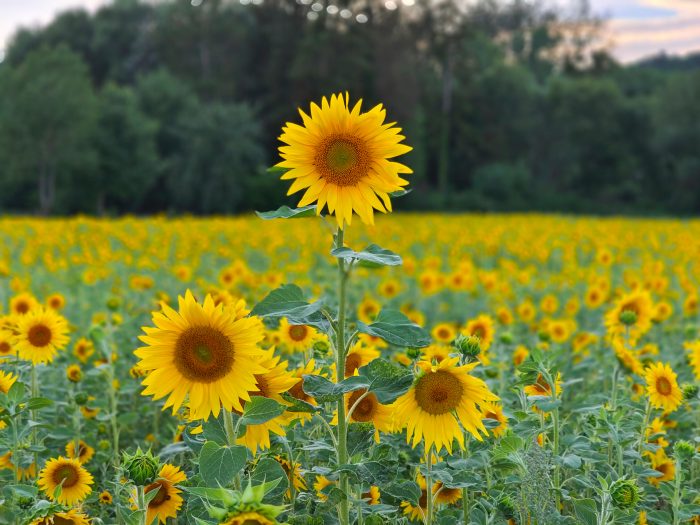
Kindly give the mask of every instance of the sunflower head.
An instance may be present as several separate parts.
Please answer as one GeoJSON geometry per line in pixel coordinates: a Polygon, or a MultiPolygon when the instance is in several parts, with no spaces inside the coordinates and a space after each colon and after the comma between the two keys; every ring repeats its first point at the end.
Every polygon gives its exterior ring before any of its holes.
{"type": "Polygon", "coordinates": [[[53,310],[39,306],[17,319],[17,333],[15,341],[19,357],[35,364],[52,362],[57,351],[65,347],[68,342],[68,324],[66,320],[53,310]]]}
{"type": "Polygon", "coordinates": [[[279,148],[282,161],[276,166],[286,170],[281,179],[294,181],[288,191],[289,195],[306,190],[298,206],[317,203],[316,211],[319,215],[325,206],[335,216],[339,228],[351,223],[353,214],[357,214],[365,224],[373,224],[373,211],[387,212],[391,210],[390,194],[403,189],[409,183],[399,175],[411,173],[410,168],[390,160],[413,149],[401,143],[404,138],[400,133],[402,129],[384,123],[386,112],[380,104],[364,114],[361,110],[362,100],[351,107],[348,95],[336,94],[328,99],[324,96],[320,105],[311,103],[310,115],[299,109],[303,124],[286,123],[279,138],[284,145],[279,148]]]}
{"type": "Polygon", "coordinates": [[[93,482],[93,476],[85,470],[77,460],[59,456],[60,457],[49,460],[39,475],[38,485],[52,501],[56,501],[65,505],[74,505],[84,500],[91,491],[91,486],[93,482]]]}

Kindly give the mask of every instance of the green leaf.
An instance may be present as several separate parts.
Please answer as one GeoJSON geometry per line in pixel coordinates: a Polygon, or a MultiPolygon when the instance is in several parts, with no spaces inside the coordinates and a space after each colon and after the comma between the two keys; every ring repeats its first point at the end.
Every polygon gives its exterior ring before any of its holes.
{"type": "Polygon", "coordinates": [[[272,291],[259,303],[254,307],[250,314],[254,316],[277,318],[282,317],[286,317],[290,324],[303,324],[317,327],[325,331],[328,327],[328,322],[319,312],[322,306],[321,302],[308,303],[304,299],[302,290],[297,285],[291,284],[286,284],[272,291]]]}
{"type": "Polygon", "coordinates": [[[357,261],[359,266],[371,268],[376,268],[384,266],[397,266],[402,264],[402,260],[399,255],[389,250],[384,249],[375,244],[370,244],[365,250],[358,252],[346,247],[336,248],[331,251],[331,255],[337,258],[342,258],[351,263],[357,261]]]}
{"type": "Polygon", "coordinates": [[[369,380],[356,376],[351,377],[344,380],[339,383],[334,383],[322,376],[318,375],[303,375],[303,388],[305,393],[315,398],[318,403],[325,403],[339,400],[345,393],[369,387],[369,380]]]}
{"type": "Polygon", "coordinates": [[[275,460],[271,458],[262,458],[256,465],[251,476],[251,481],[256,485],[278,481],[279,484],[276,487],[266,494],[266,499],[273,499],[278,498],[286,492],[289,484],[286,473],[280,464],[275,460]]]}
{"type": "Polygon", "coordinates": [[[291,208],[285,205],[273,211],[261,212],[255,211],[256,215],[264,220],[281,219],[312,217],[316,215],[316,205],[312,205],[299,208],[291,208]]]}
{"type": "Polygon", "coordinates": [[[247,458],[247,449],[242,446],[222,446],[214,442],[208,441],[203,446],[199,456],[199,466],[200,474],[204,482],[211,487],[228,486],[239,472],[245,465],[247,458]]]}
{"type": "Polygon", "coordinates": [[[372,361],[358,370],[359,377],[366,381],[368,390],[376,395],[379,402],[385,404],[391,403],[406,392],[412,384],[414,379],[412,373],[407,369],[381,358],[372,361]]]}
{"type": "Polygon", "coordinates": [[[313,405],[305,401],[298,399],[286,392],[281,394],[281,397],[286,401],[292,404],[285,409],[289,412],[293,412],[314,413],[321,410],[321,408],[313,405]]]}
{"type": "Polygon", "coordinates": [[[398,198],[407,195],[407,194],[412,192],[414,190],[411,188],[406,188],[408,189],[403,189],[392,192],[389,193],[389,196],[393,198],[398,198]]]}
{"type": "Polygon", "coordinates": [[[431,345],[431,339],[429,333],[413,322],[400,312],[395,310],[381,310],[374,322],[370,325],[366,325],[359,321],[357,325],[359,332],[379,337],[385,341],[397,346],[417,348],[425,347],[431,345]]]}
{"type": "Polygon", "coordinates": [[[52,406],[54,404],[53,400],[46,398],[40,397],[36,397],[28,400],[26,408],[30,410],[37,410],[43,408],[52,406]]]}
{"type": "Polygon", "coordinates": [[[19,403],[23,399],[25,392],[25,384],[18,381],[17,380],[10,388],[6,395],[10,401],[15,404],[19,403]]]}
{"type": "Polygon", "coordinates": [[[417,505],[421,494],[421,490],[417,483],[410,481],[404,481],[390,484],[383,489],[390,495],[402,501],[408,501],[413,505],[417,505]]]}
{"type": "Polygon", "coordinates": [[[273,399],[260,396],[253,396],[250,401],[245,404],[244,411],[239,424],[246,425],[257,425],[262,424],[284,413],[285,407],[273,399]]]}
{"type": "Polygon", "coordinates": [[[597,507],[596,502],[592,499],[581,499],[577,500],[572,500],[575,514],[582,524],[583,525],[596,525],[597,521],[597,507]]]}
{"type": "Polygon", "coordinates": [[[562,464],[569,468],[574,469],[578,469],[581,467],[582,461],[581,457],[577,455],[573,454],[567,454],[561,458],[562,464]]]}

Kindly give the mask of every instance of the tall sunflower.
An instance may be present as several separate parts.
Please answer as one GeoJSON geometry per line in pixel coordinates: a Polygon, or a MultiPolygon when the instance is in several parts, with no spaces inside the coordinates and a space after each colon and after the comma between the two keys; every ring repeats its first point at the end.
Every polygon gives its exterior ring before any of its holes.
{"type": "Polygon", "coordinates": [[[49,460],[39,474],[38,485],[52,501],[57,501],[64,505],[73,505],[81,502],[90,494],[93,481],[92,475],[86,470],[81,465],[77,460],[60,456],[49,460]],[[56,495],[56,490],[60,486],[60,494],[56,495]]]}
{"type": "Polygon", "coordinates": [[[216,306],[211,296],[207,295],[203,304],[199,304],[188,289],[184,298],[179,296],[179,312],[162,303],[162,311],[153,313],[155,328],[143,327],[145,335],[139,337],[147,346],[139,348],[134,353],[141,359],[137,365],[148,372],[142,383],[147,387],[141,395],[153,395],[155,400],[168,396],[164,408],[172,406],[174,412],[180,409],[187,395],[192,419],[207,419],[211,413],[217,417],[222,407],[228,410],[243,411],[243,401],[251,400],[249,392],[256,390],[255,374],[262,374],[267,371],[258,361],[264,355],[257,345],[263,338],[263,326],[258,318],[251,317],[235,318],[235,311],[222,305],[216,306]]]}
{"type": "Polygon", "coordinates": [[[683,394],[677,383],[677,375],[668,364],[658,362],[650,365],[645,371],[646,391],[652,406],[656,408],[662,409],[666,412],[673,412],[682,404],[683,398],[683,394]]]}
{"type": "Polygon", "coordinates": [[[395,401],[394,423],[407,428],[407,440],[415,447],[421,440],[425,440],[425,447],[427,451],[434,445],[438,453],[444,446],[451,454],[453,442],[456,438],[461,448],[464,446],[464,435],[459,423],[478,440],[482,440],[481,433],[488,434],[482,422],[482,408],[490,401],[497,401],[498,397],[490,391],[485,382],[469,374],[479,363],[458,366],[458,358],[448,358],[435,365],[427,361],[420,361],[417,365],[422,371],[409,391],[395,401]]]}
{"type": "Polygon", "coordinates": [[[283,159],[276,167],[288,169],[281,179],[294,181],[288,191],[289,195],[306,190],[298,205],[304,206],[317,202],[317,215],[327,206],[329,213],[334,214],[339,227],[351,224],[353,212],[357,214],[365,224],[373,224],[373,210],[384,212],[391,211],[390,193],[400,190],[409,183],[398,175],[412,173],[411,169],[390,159],[409,152],[412,148],[400,142],[406,137],[400,135],[401,129],[384,123],[386,112],[380,104],[361,114],[361,100],[351,108],[348,95],[336,94],[327,99],[323,97],[320,108],[315,102],[311,104],[310,116],[299,109],[304,126],[287,122],[279,139],[285,145],[278,148],[283,159]]]}
{"type": "Polygon", "coordinates": [[[17,332],[14,340],[14,344],[21,359],[30,361],[34,364],[52,362],[58,350],[63,349],[69,341],[68,334],[68,324],[66,320],[53,310],[42,307],[37,307],[17,319],[17,332]]]}

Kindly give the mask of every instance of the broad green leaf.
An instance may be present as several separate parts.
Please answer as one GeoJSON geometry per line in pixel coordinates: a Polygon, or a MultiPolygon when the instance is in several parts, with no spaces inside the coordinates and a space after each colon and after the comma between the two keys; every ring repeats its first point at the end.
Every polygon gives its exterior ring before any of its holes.
{"type": "Polygon", "coordinates": [[[351,377],[344,380],[339,383],[334,383],[322,376],[316,375],[303,375],[303,389],[305,393],[315,398],[320,403],[325,403],[339,400],[345,393],[369,387],[369,380],[356,376],[351,377]]]}
{"type": "Polygon", "coordinates": [[[254,307],[250,314],[255,316],[277,318],[282,317],[286,317],[290,324],[303,324],[317,327],[324,330],[328,329],[328,322],[319,312],[322,306],[320,301],[309,303],[304,299],[302,290],[297,285],[291,284],[286,284],[272,291],[259,303],[254,307]]]}
{"type": "Polygon", "coordinates": [[[280,415],[285,411],[285,407],[273,399],[260,396],[253,396],[250,401],[245,404],[244,411],[239,424],[246,425],[257,425],[262,424],[280,415]]]}
{"type": "Polygon", "coordinates": [[[54,404],[53,400],[47,398],[39,397],[31,398],[27,401],[26,408],[30,410],[37,410],[43,408],[52,406],[54,404]]]}
{"type": "Polygon", "coordinates": [[[410,481],[404,481],[402,482],[392,483],[383,488],[383,491],[396,498],[402,501],[408,501],[413,505],[417,505],[421,494],[421,490],[417,483],[410,481]]]}
{"type": "Polygon", "coordinates": [[[283,468],[276,460],[269,458],[262,458],[256,465],[252,473],[251,478],[253,485],[274,482],[279,479],[279,484],[273,489],[267,493],[265,499],[268,500],[279,498],[286,492],[289,484],[287,476],[283,468]]]}
{"type": "Polygon", "coordinates": [[[597,506],[595,500],[591,499],[581,499],[577,500],[572,500],[575,514],[580,521],[582,525],[596,525],[597,521],[597,506]]]}
{"type": "Polygon", "coordinates": [[[312,205],[299,208],[291,208],[285,205],[273,211],[261,212],[255,211],[256,215],[264,220],[297,218],[312,217],[316,215],[316,205],[312,205]]]}
{"type": "Polygon", "coordinates": [[[281,397],[287,402],[291,403],[291,406],[287,406],[286,409],[289,412],[297,412],[314,413],[321,410],[321,408],[313,405],[305,401],[298,399],[286,392],[281,394],[281,397]]]}
{"type": "Polygon", "coordinates": [[[337,258],[342,258],[349,262],[357,262],[359,266],[371,268],[376,268],[384,266],[397,266],[402,264],[402,260],[399,255],[389,250],[384,249],[375,244],[370,244],[365,250],[358,252],[346,247],[336,248],[331,251],[331,255],[337,258]]]}
{"type": "Polygon", "coordinates": [[[431,342],[430,334],[421,327],[414,323],[398,310],[381,310],[374,322],[369,325],[359,322],[357,324],[359,332],[379,337],[385,341],[397,346],[419,348],[429,346],[431,342]]]}
{"type": "Polygon", "coordinates": [[[222,446],[214,442],[208,441],[203,446],[199,456],[199,466],[200,474],[205,483],[211,487],[226,486],[230,484],[236,475],[245,465],[247,458],[247,449],[242,446],[222,446]]]}
{"type": "Polygon", "coordinates": [[[375,394],[380,403],[387,404],[391,403],[406,392],[412,384],[414,379],[412,373],[408,370],[384,359],[379,358],[372,361],[358,370],[359,376],[367,382],[368,386],[368,390],[375,394]]]}

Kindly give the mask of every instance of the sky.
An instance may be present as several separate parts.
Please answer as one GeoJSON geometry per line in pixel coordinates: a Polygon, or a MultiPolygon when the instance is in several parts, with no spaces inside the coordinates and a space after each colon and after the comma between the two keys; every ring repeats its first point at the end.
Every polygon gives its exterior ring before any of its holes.
{"type": "MultiPolygon", "coordinates": [[[[613,45],[613,53],[620,61],[629,62],[662,51],[673,54],[684,54],[690,51],[700,51],[700,0],[591,0],[594,12],[609,18],[610,38],[613,45]]],[[[0,0],[0,56],[9,39],[18,26],[34,26],[48,23],[56,13],[71,7],[83,7],[93,10],[109,0],[0,0]]],[[[562,5],[573,0],[554,0],[562,5]]]]}

